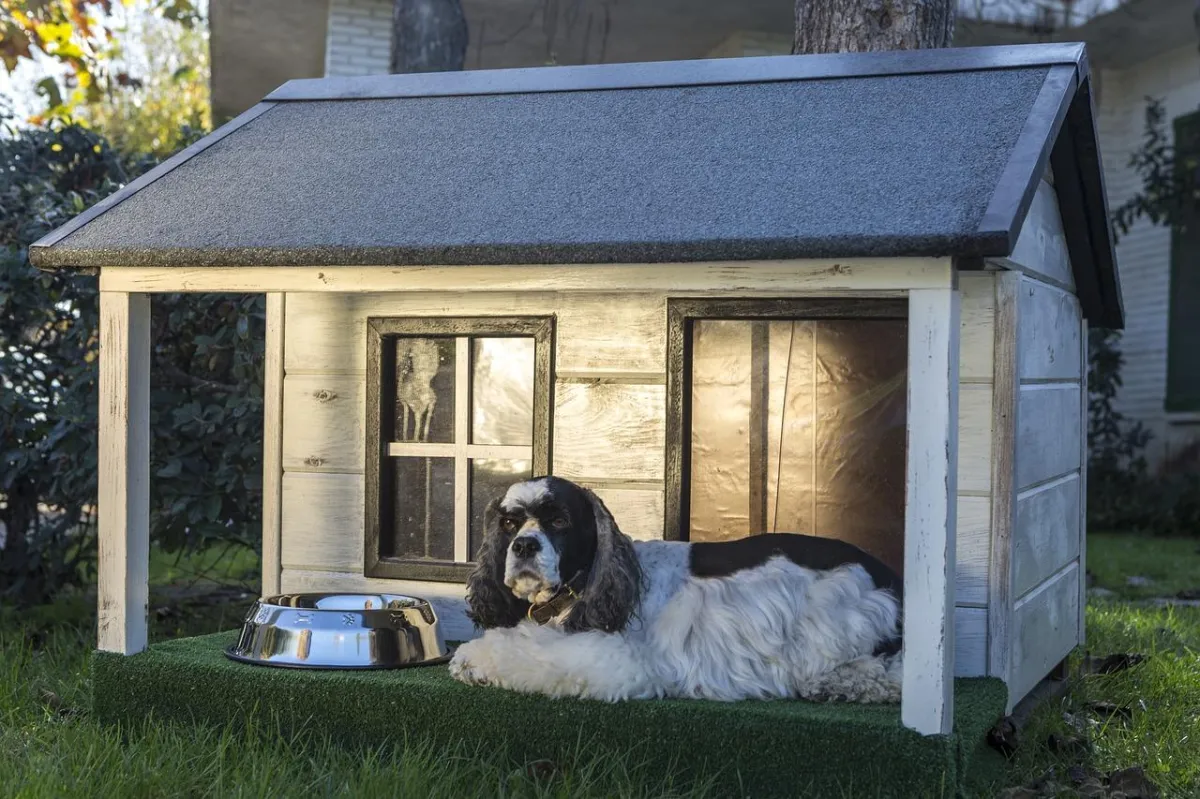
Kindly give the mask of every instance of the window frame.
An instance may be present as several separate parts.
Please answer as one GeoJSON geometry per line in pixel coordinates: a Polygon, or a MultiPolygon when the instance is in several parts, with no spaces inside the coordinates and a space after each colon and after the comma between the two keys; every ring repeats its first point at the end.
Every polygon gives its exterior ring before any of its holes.
{"type": "MultiPolygon", "coordinates": [[[[451,338],[465,340],[468,353],[471,339],[517,337],[534,338],[533,420],[531,451],[533,476],[550,473],[554,380],[553,350],[556,318],[552,315],[491,317],[483,316],[431,317],[409,316],[371,316],[366,321],[366,359],[364,577],[464,583],[474,565],[469,551],[466,561],[416,559],[381,555],[381,544],[394,528],[394,498],[393,464],[396,456],[389,455],[389,445],[394,442],[395,371],[394,348],[388,344],[400,338],[451,338]]],[[[458,441],[451,445],[459,450],[452,455],[456,472],[455,495],[463,492],[458,483],[464,472],[460,459],[465,462],[465,472],[469,480],[471,457],[465,451],[472,444],[458,441]]],[[[466,412],[470,415],[472,385],[461,386],[455,381],[456,407],[462,390],[466,392],[466,412]]],[[[469,521],[470,487],[466,489],[469,521]]],[[[466,375],[473,374],[468,363],[466,375]]]]}
{"type": "MultiPolygon", "coordinates": [[[[1196,313],[1187,306],[1199,288],[1200,280],[1192,271],[1189,259],[1197,251],[1196,238],[1199,232],[1182,230],[1178,224],[1171,228],[1168,262],[1166,353],[1166,373],[1164,387],[1164,411],[1169,415],[1200,411],[1200,385],[1196,384],[1192,365],[1193,343],[1200,335],[1196,313]]],[[[1198,167],[1190,180],[1187,174],[1187,159],[1200,159],[1200,110],[1175,117],[1172,124],[1173,140],[1175,148],[1175,176],[1180,186],[1195,191],[1198,187],[1194,176],[1200,172],[1198,167]]],[[[1200,201],[1184,201],[1182,225],[1200,225],[1200,201]]]]}
{"type": "Polygon", "coordinates": [[[689,541],[688,521],[690,514],[691,391],[694,322],[706,320],[763,321],[866,320],[908,320],[908,298],[887,296],[876,298],[667,298],[666,435],[664,489],[664,540],[689,541]]]}

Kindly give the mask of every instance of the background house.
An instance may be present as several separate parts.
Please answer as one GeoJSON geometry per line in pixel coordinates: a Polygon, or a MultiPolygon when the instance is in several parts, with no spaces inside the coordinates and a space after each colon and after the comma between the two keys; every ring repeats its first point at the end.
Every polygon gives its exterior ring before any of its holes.
{"type": "MultiPolygon", "coordinates": [[[[463,0],[472,39],[466,63],[469,69],[783,54],[789,52],[793,21],[791,0],[743,0],[737,3],[685,0],[558,2],[551,0],[463,0]]],[[[1141,187],[1128,161],[1143,136],[1146,97],[1163,98],[1169,124],[1200,126],[1200,48],[1188,0],[1132,0],[1076,26],[1062,29],[959,18],[956,44],[963,46],[1056,40],[1087,42],[1093,67],[1100,142],[1110,207],[1118,207],[1141,187]]],[[[1180,447],[1200,434],[1200,369],[1189,366],[1189,354],[1200,351],[1200,270],[1182,267],[1200,253],[1200,236],[1183,236],[1173,244],[1169,229],[1142,221],[1120,240],[1117,252],[1126,309],[1124,388],[1118,398],[1118,410],[1145,423],[1154,434],[1152,461],[1180,447]]],[[[391,0],[211,0],[213,111],[218,119],[239,113],[290,77],[386,73],[389,61],[391,0]],[[255,30],[253,47],[244,37],[255,30]]]]}

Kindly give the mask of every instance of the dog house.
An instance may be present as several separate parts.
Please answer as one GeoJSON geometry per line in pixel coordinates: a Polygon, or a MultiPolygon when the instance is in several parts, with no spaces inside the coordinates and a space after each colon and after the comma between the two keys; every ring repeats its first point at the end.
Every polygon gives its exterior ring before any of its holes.
{"type": "Polygon", "coordinates": [[[1013,705],[1083,641],[1087,326],[1121,327],[1122,311],[1095,132],[1088,63],[1081,44],[786,57],[289,81],[262,103],[35,244],[30,257],[41,268],[100,272],[100,648],[129,655],[147,646],[149,295],[156,292],[264,292],[267,296],[263,591],[404,591],[435,600],[447,639],[473,637],[461,600],[484,504],[515,479],[552,472],[597,490],[625,532],[637,538],[712,540],[780,530],[846,537],[904,574],[903,725],[926,735],[950,732],[954,676],[1002,679],[1013,705]]]}

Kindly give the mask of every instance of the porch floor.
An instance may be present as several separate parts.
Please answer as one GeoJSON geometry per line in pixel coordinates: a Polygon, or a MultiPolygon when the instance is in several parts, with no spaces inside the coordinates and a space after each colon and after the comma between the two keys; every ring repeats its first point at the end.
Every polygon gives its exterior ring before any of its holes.
{"type": "Polygon", "coordinates": [[[496,689],[465,686],[451,679],[445,666],[374,672],[328,672],[270,668],[231,662],[221,653],[237,636],[231,632],[162,643],[132,657],[97,652],[93,661],[93,704],[96,717],[109,722],[134,722],[150,716],[204,723],[239,722],[256,713],[288,728],[309,724],[348,744],[376,744],[405,734],[484,745],[490,752],[502,747],[519,763],[545,758],[565,763],[581,745],[637,752],[684,777],[713,777],[719,784],[717,795],[900,797],[953,796],[985,774],[995,775],[995,756],[982,745],[987,730],[1003,713],[1007,693],[1000,680],[958,679],[955,686],[955,730],[951,736],[923,737],[900,726],[898,706],[827,705],[796,701],[726,703],[666,700],[612,704],[580,700],[554,700],[496,689]]]}

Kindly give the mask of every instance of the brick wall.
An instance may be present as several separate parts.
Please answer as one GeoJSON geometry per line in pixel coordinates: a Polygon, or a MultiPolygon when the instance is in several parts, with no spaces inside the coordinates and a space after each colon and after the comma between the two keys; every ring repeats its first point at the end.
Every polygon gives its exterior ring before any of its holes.
{"type": "Polygon", "coordinates": [[[387,73],[389,64],[391,14],[392,4],[389,0],[330,0],[330,9],[325,71],[327,76],[343,76],[387,73]]]}

